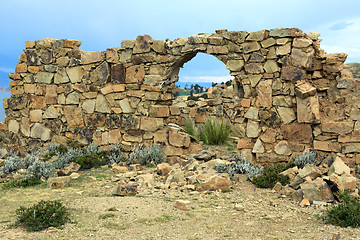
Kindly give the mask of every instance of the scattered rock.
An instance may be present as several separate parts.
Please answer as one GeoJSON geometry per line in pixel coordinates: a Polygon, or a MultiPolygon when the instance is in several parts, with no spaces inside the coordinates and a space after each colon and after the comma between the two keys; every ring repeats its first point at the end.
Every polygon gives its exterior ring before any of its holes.
{"type": "Polygon", "coordinates": [[[47,182],[47,186],[50,188],[62,188],[67,187],[70,181],[71,177],[67,176],[62,176],[58,177],[50,177],[47,182]]]}
{"type": "Polygon", "coordinates": [[[117,186],[115,187],[113,191],[113,195],[120,196],[127,196],[136,195],[137,193],[137,186],[139,186],[135,183],[125,183],[119,182],[117,186]]]}
{"type": "Polygon", "coordinates": [[[176,200],[175,205],[175,207],[179,209],[184,211],[188,211],[189,207],[190,201],[186,200],[176,200]]]}

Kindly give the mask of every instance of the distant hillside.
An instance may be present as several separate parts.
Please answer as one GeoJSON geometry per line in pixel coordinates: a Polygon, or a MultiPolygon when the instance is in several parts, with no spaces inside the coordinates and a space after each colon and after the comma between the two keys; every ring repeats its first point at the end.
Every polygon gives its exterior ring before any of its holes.
{"type": "Polygon", "coordinates": [[[354,78],[360,78],[360,63],[348,63],[344,65],[345,68],[350,70],[352,73],[354,78]]]}

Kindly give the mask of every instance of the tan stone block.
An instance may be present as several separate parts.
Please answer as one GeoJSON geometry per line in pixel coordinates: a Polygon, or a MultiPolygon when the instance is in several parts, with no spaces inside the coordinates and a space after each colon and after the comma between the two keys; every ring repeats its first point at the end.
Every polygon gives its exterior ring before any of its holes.
{"type": "Polygon", "coordinates": [[[142,117],[141,120],[140,125],[140,129],[146,131],[155,131],[164,126],[164,123],[162,118],[143,117],[142,117]]]}
{"type": "Polygon", "coordinates": [[[149,112],[149,116],[152,117],[168,117],[169,115],[169,107],[167,106],[157,105],[155,105],[151,107],[149,112]]]}
{"type": "Polygon", "coordinates": [[[107,113],[111,113],[111,109],[108,104],[108,102],[107,102],[105,97],[101,94],[100,94],[96,97],[95,110],[96,112],[107,113]]]}
{"type": "Polygon", "coordinates": [[[276,141],[276,137],[277,133],[276,130],[269,128],[265,131],[265,132],[261,134],[260,138],[263,142],[268,143],[274,143],[276,141]]]}
{"type": "Polygon", "coordinates": [[[28,72],[36,74],[37,73],[40,71],[40,67],[36,66],[28,66],[28,72]]]}
{"type": "Polygon", "coordinates": [[[298,97],[296,98],[297,102],[297,114],[298,122],[301,123],[316,123],[320,122],[320,108],[317,96],[313,96],[303,99],[298,97]]]}
{"type": "Polygon", "coordinates": [[[59,96],[58,94],[57,103],[61,105],[67,104],[66,103],[66,98],[64,94],[60,94],[59,96]]]}
{"type": "Polygon", "coordinates": [[[44,104],[46,105],[57,104],[58,100],[57,102],[57,97],[51,97],[45,96],[44,99],[44,104]]]}
{"type": "Polygon", "coordinates": [[[9,73],[8,76],[10,79],[16,80],[20,80],[21,78],[21,77],[20,73],[9,73]]]}
{"type": "Polygon", "coordinates": [[[227,54],[228,52],[228,50],[226,46],[215,46],[209,45],[207,48],[207,54],[227,54]]]}
{"type": "Polygon", "coordinates": [[[92,99],[97,97],[98,93],[96,92],[87,92],[83,93],[83,96],[87,99],[92,99]]]}
{"type": "Polygon", "coordinates": [[[240,102],[240,106],[247,108],[249,108],[251,103],[250,99],[241,99],[240,102]]]}
{"type": "Polygon", "coordinates": [[[168,143],[168,133],[167,133],[166,129],[162,129],[158,131],[157,130],[154,134],[153,132],[154,142],[156,144],[164,145],[168,143]]]}
{"type": "Polygon", "coordinates": [[[24,84],[24,92],[30,94],[34,94],[35,92],[35,85],[33,84],[24,84]]]}
{"type": "Polygon", "coordinates": [[[25,44],[25,48],[27,49],[34,48],[36,44],[35,41],[26,41],[25,44]]]}
{"type": "Polygon", "coordinates": [[[339,152],[341,151],[341,147],[339,143],[338,142],[328,141],[320,141],[314,140],[313,145],[314,149],[317,150],[325,151],[330,152],[339,152]]]}
{"type": "Polygon", "coordinates": [[[281,130],[283,134],[284,139],[288,140],[290,142],[309,143],[311,143],[313,138],[312,131],[312,129],[310,125],[306,124],[290,123],[292,124],[281,125],[281,130]]]}
{"type": "Polygon", "coordinates": [[[143,139],[141,135],[135,135],[137,136],[133,135],[125,134],[123,136],[124,141],[131,142],[138,142],[138,143],[142,142],[143,139]]]}
{"type": "Polygon", "coordinates": [[[22,86],[13,86],[12,88],[11,86],[10,93],[13,95],[20,95],[24,94],[24,87],[22,86]]]}
{"type": "Polygon", "coordinates": [[[113,130],[109,130],[108,140],[109,144],[113,144],[121,142],[121,136],[120,129],[111,129],[113,130]]]}
{"type": "Polygon", "coordinates": [[[38,109],[44,108],[42,107],[45,106],[44,97],[42,96],[38,96],[32,95],[31,98],[31,108],[38,109]]]}
{"type": "Polygon", "coordinates": [[[291,50],[291,44],[290,42],[282,46],[276,47],[276,55],[281,56],[289,54],[291,50]]]}
{"type": "Polygon", "coordinates": [[[185,147],[185,148],[189,147],[190,143],[190,138],[188,134],[181,132],[176,132],[170,131],[169,134],[169,142],[172,146],[179,147],[185,147]]]}
{"type": "Polygon", "coordinates": [[[21,133],[25,135],[26,137],[30,137],[30,122],[29,118],[23,117],[20,122],[20,129],[21,133]]]}
{"type": "Polygon", "coordinates": [[[50,140],[51,136],[51,131],[50,129],[45,127],[44,125],[39,123],[36,123],[32,126],[30,134],[31,138],[35,138],[40,139],[43,141],[47,141],[50,140]]]}
{"type": "Polygon", "coordinates": [[[119,114],[123,113],[121,108],[113,107],[111,109],[115,114],[119,114]]]}
{"type": "Polygon", "coordinates": [[[15,72],[18,73],[26,73],[27,71],[27,64],[25,63],[21,63],[20,65],[20,63],[16,65],[16,67],[15,72]]]}
{"type": "Polygon", "coordinates": [[[8,131],[8,125],[4,122],[0,122],[0,130],[8,131]]]}
{"type": "Polygon", "coordinates": [[[136,83],[141,82],[144,78],[145,74],[145,70],[143,65],[137,66],[139,65],[134,65],[136,66],[132,66],[128,68],[127,67],[126,74],[126,83],[136,83]]]}
{"type": "Polygon", "coordinates": [[[46,92],[45,96],[48,97],[57,97],[57,91],[58,89],[56,85],[47,85],[46,88],[46,92]]]}
{"type": "Polygon", "coordinates": [[[145,92],[145,99],[148,100],[153,100],[155,101],[160,99],[160,93],[158,92],[145,92]]]}
{"type": "Polygon", "coordinates": [[[106,87],[101,88],[101,90],[100,90],[103,95],[106,95],[113,92],[113,85],[107,84],[109,85],[104,86],[106,87]]]}
{"type": "Polygon", "coordinates": [[[275,153],[279,154],[280,155],[286,155],[288,156],[292,154],[292,150],[291,150],[287,141],[281,141],[277,143],[274,148],[275,153]]]}
{"type": "Polygon", "coordinates": [[[257,99],[256,101],[258,106],[263,107],[271,107],[272,105],[272,81],[270,80],[266,80],[264,81],[260,81],[260,82],[257,87],[257,92],[258,94],[257,99]]]}
{"type": "Polygon", "coordinates": [[[121,92],[125,91],[125,84],[117,84],[113,85],[113,92],[121,92]]]}
{"type": "Polygon", "coordinates": [[[83,74],[83,70],[81,66],[75,66],[77,67],[66,68],[66,72],[72,84],[73,83],[80,83],[82,80],[83,74]]]}
{"type": "Polygon", "coordinates": [[[179,107],[177,106],[171,106],[169,107],[171,115],[175,116],[180,115],[181,112],[179,107]]]}
{"type": "Polygon", "coordinates": [[[71,127],[80,127],[84,126],[84,124],[82,110],[80,107],[72,106],[65,106],[64,110],[64,114],[67,122],[67,125],[71,127]]]}
{"type": "Polygon", "coordinates": [[[254,144],[252,143],[252,139],[250,138],[242,138],[238,140],[237,145],[237,149],[252,149],[254,144]]]}
{"type": "Polygon", "coordinates": [[[10,120],[8,124],[8,128],[9,132],[15,133],[15,134],[19,132],[20,125],[19,124],[16,120],[10,120]]]}
{"type": "Polygon", "coordinates": [[[263,48],[267,48],[272,46],[275,45],[276,42],[274,38],[267,38],[267,39],[261,42],[261,44],[263,48]]]}
{"type": "Polygon", "coordinates": [[[101,135],[101,145],[105,145],[109,144],[109,132],[103,132],[101,135]]]}
{"type": "Polygon", "coordinates": [[[105,53],[104,51],[92,52],[81,51],[81,63],[85,65],[88,64],[98,62],[104,61],[105,59],[105,53]]]}
{"type": "Polygon", "coordinates": [[[76,40],[72,39],[63,39],[64,48],[79,48],[81,44],[81,41],[76,40]]]}
{"type": "Polygon", "coordinates": [[[352,121],[342,121],[340,122],[324,122],[321,124],[321,128],[323,132],[326,132],[333,133],[341,135],[345,135],[352,132],[354,127],[354,122],[352,121]]]}
{"type": "Polygon", "coordinates": [[[41,122],[42,120],[42,110],[40,109],[33,109],[35,110],[30,110],[29,114],[30,118],[30,121],[33,122],[41,122]]]}
{"type": "Polygon", "coordinates": [[[120,49],[118,48],[109,48],[108,50],[107,48],[106,55],[106,61],[110,63],[118,63],[119,61],[119,57],[117,51],[120,49]]]}

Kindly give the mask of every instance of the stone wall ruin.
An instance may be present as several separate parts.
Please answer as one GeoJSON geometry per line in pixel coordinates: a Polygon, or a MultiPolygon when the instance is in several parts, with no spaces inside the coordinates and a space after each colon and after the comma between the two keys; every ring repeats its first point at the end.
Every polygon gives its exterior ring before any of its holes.
{"type": "Polygon", "coordinates": [[[325,157],[331,153],[340,154],[348,165],[354,166],[360,152],[360,102],[356,93],[359,87],[358,80],[353,78],[350,72],[343,69],[346,54],[325,54],[321,47],[318,33],[306,33],[294,28],[283,28],[253,32],[219,30],[211,34],[199,34],[188,37],[162,41],[154,40],[148,35],[138,36],[136,40],[121,41],[121,47],[95,52],[83,51],[79,49],[81,42],[67,39],[60,40],[50,39],[26,42],[24,53],[20,55],[15,73],[9,74],[12,97],[3,100],[6,113],[5,123],[0,124],[1,130],[13,136],[7,144],[26,147],[54,143],[62,143],[69,139],[75,139],[85,144],[93,142],[104,147],[119,142],[124,151],[131,151],[136,146],[160,143],[167,156],[179,157],[199,148],[189,136],[170,123],[182,124],[186,116],[190,116],[197,122],[202,122],[209,114],[228,118],[237,130],[238,150],[249,158],[260,163],[286,161],[306,149],[314,149],[325,157]],[[174,99],[172,92],[176,90],[175,84],[178,80],[179,68],[199,52],[210,54],[222,61],[235,79],[231,87],[217,86],[209,91],[210,100],[179,102],[174,99]]]}

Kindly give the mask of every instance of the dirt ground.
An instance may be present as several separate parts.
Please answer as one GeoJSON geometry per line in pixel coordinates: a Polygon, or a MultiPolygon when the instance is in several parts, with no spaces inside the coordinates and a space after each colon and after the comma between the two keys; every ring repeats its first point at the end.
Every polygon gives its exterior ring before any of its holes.
{"type": "Polygon", "coordinates": [[[278,239],[360,239],[360,229],[342,228],[324,224],[318,217],[328,206],[318,206],[302,207],[288,199],[268,189],[259,189],[247,181],[235,184],[230,192],[182,192],[176,189],[166,190],[150,188],[139,188],[139,195],[126,197],[112,196],[112,190],[116,184],[112,180],[114,174],[107,170],[100,169],[83,172],[80,178],[72,180],[70,186],[62,189],[50,189],[43,185],[20,189],[0,190],[0,239],[58,239],[161,239],[278,239]],[[31,206],[40,200],[61,200],[71,211],[73,223],[67,223],[63,229],[52,228],[38,232],[27,232],[20,228],[8,228],[16,219],[15,211],[20,206],[31,206]],[[189,210],[185,211],[175,208],[175,202],[180,199],[190,201],[189,210]]]}

